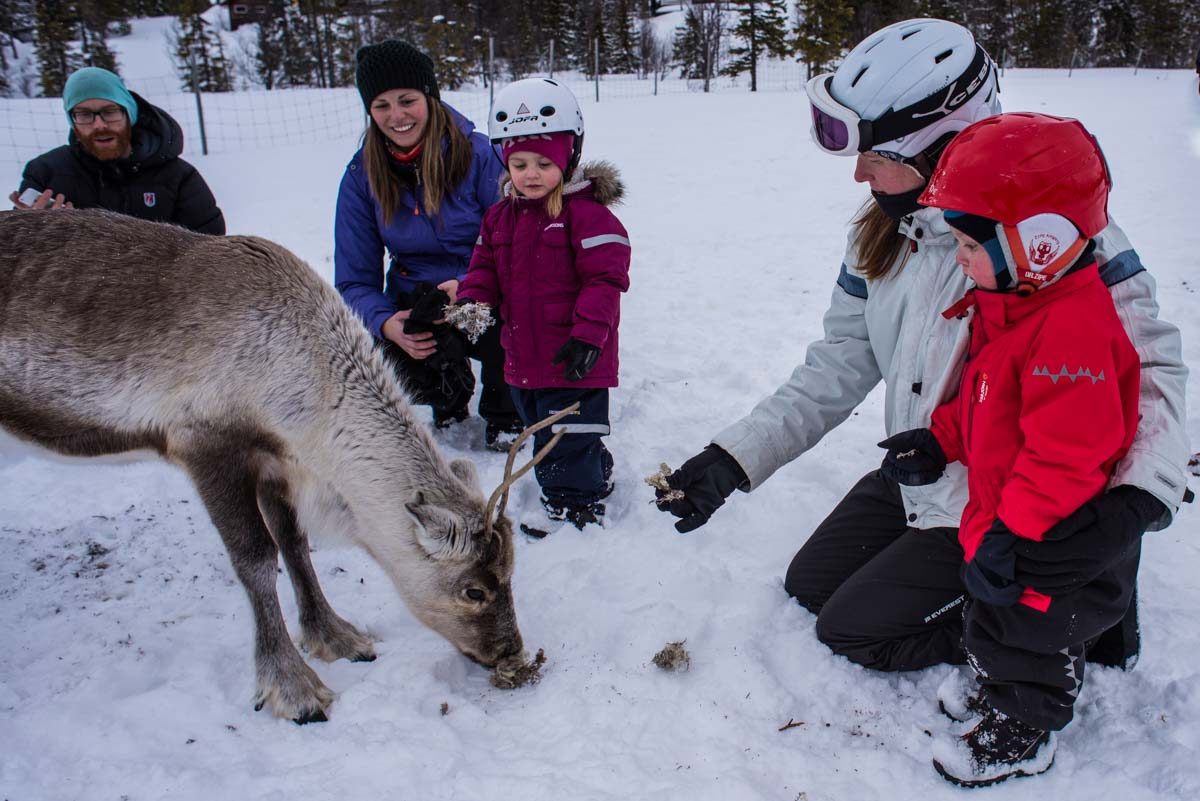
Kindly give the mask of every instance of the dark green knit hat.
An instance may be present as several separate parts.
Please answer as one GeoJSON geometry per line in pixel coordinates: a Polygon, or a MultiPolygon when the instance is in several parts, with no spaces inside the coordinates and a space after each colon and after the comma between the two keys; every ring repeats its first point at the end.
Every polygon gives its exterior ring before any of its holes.
{"type": "Polygon", "coordinates": [[[365,107],[369,108],[370,104],[380,93],[394,89],[415,89],[434,99],[440,98],[433,62],[428,56],[407,42],[390,39],[379,43],[361,47],[357,52],[356,84],[365,107]]]}

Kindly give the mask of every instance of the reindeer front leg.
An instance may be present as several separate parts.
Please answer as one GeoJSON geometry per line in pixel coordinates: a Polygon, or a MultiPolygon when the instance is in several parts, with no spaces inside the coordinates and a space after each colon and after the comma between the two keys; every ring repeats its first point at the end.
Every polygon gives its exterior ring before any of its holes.
{"type": "Polygon", "coordinates": [[[299,607],[302,632],[301,645],[308,652],[325,661],[333,661],[344,658],[354,661],[373,661],[376,657],[371,638],[335,613],[323,594],[309,555],[307,535],[299,528],[294,508],[286,499],[286,486],[276,481],[265,481],[260,484],[257,495],[259,508],[282,554],[291,579],[299,607]]]}
{"type": "MultiPolygon", "coordinates": [[[[335,697],[305,662],[289,638],[279,605],[276,589],[278,556],[276,546],[260,513],[256,498],[258,454],[234,444],[234,435],[217,442],[207,441],[203,450],[189,452],[181,458],[191,475],[214,524],[225,543],[235,571],[247,592],[255,618],[256,710],[266,705],[279,717],[291,719],[300,724],[327,720],[325,712],[335,697]]],[[[244,433],[236,439],[245,441],[244,433]]]]}

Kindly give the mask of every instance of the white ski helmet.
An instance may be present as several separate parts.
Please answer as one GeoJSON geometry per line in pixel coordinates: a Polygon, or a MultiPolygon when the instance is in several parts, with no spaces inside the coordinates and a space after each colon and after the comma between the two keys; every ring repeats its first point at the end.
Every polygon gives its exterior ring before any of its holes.
{"type": "Polygon", "coordinates": [[[806,86],[813,117],[812,137],[825,152],[851,156],[871,150],[892,154],[909,164],[925,154],[931,164],[952,135],[976,121],[1000,112],[995,64],[964,26],[938,19],[912,19],[891,25],[873,33],[852,49],[835,72],[816,76],[806,86]]]}
{"type": "Polygon", "coordinates": [[[546,78],[529,78],[516,81],[503,88],[495,97],[489,120],[489,135],[494,144],[508,137],[563,131],[573,132],[577,137],[584,134],[583,118],[577,99],[567,87],[554,80],[546,78]]]}

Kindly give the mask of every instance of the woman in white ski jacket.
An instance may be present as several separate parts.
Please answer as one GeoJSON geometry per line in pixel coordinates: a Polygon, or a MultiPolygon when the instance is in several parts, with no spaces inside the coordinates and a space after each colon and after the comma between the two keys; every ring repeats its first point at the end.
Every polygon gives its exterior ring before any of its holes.
{"type": "MultiPolygon", "coordinates": [[[[882,378],[886,383],[885,418],[888,435],[928,426],[932,411],[956,392],[967,345],[969,320],[941,316],[970,288],[955,259],[955,242],[939,211],[915,203],[948,141],[971,122],[999,113],[995,65],[966,29],[943,20],[906,20],[880,30],[855,47],[835,73],[817,76],[808,85],[815,141],[824,151],[858,158],[854,179],[872,186],[872,198],[852,225],[845,257],[824,323],[824,337],[810,344],[804,361],[785,383],[667,479],[684,497],[660,502],[660,508],[682,518],[675,525],[683,533],[704,524],[735,488],[749,492],[840,424],[882,378]]],[[[786,590],[817,615],[817,634],[831,649],[875,670],[906,670],[966,660],[961,646],[962,554],[955,534],[968,495],[964,467],[954,463],[940,481],[923,487],[902,487],[874,470],[860,481],[809,538],[788,568],[786,590]]],[[[1097,263],[1142,363],[1139,428],[1133,446],[1116,471],[1108,492],[1087,504],[1041,542],[1022,543],[1017,552],[1019,582],[1053,594],[1105,577],[1115,577],[1112,604],[1087,657],[1127,667],[1137,652],[1134,586],[1141,533],[1168,525],[1183,498],[1188,447],[1184,426],[1186,374],[1177,327],[1158,319],[1154,283],[1121,230],[1113,223],[1095,239],[1097,263]]]]}

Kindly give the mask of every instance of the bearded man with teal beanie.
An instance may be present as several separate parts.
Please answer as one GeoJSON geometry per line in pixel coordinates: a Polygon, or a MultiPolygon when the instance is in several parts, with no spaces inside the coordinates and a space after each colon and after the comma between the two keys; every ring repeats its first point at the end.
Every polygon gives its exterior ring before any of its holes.
{"type": "Polygon", "coordinates": [[[19,190],[9,196],[15,208],[101,208],[148,220],[173,223],[201,233],[224,235],[226,222],[207,184],[194,166],[179,157],[183,149],[183,130],[169,114],[128,90],[118,75],[102,68],[88,67],[72,73],[63,90],[64,108],[70,128],[67,144],[36,157],[26,165],[19,190]],[[40,194],[35,198],[21,195],[31,188],[40,194]]]}

